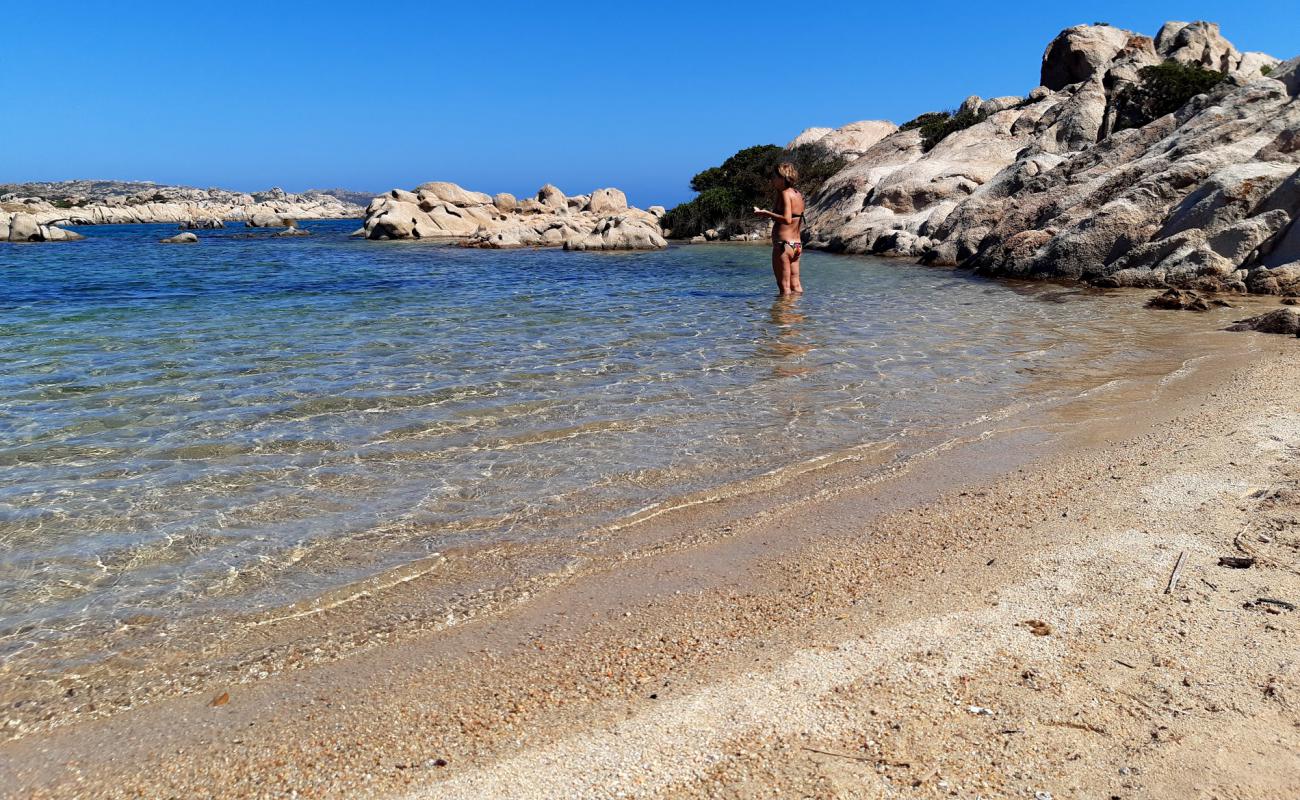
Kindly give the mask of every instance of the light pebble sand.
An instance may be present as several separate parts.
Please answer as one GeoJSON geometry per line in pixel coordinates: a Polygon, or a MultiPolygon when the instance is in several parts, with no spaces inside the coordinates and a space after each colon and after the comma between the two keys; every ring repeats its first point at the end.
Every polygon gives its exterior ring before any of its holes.
{"type": "Polygon", "coordinates": [[[810,477],[766,498],[696,506],[656,518],[641,549],[588,567],[495,615],[442,631],[401,638],[343,659],[228,686],[229,703],[208,705],[223,685],[12,741],[0,750],[0,783],[11,796],[58,797],[966,797],[1276,798],[1294,796],[1300,783],[1300,614],[1257,599],[1300,600],[1300,346],[1291,340],[1261,338],[1256,358],[1208,360],[1151,393],[1134,387],[1034,421],[1006,419],[941,456],[881,483],[856,483],[850,473],[810,477]],[[1256,553],[1260,565],[1244,571],[1218,567],[1217,558],[1256,553]],[[1180,552],[1187,557],[1176,589],[1164,592],[1180,552]]]}

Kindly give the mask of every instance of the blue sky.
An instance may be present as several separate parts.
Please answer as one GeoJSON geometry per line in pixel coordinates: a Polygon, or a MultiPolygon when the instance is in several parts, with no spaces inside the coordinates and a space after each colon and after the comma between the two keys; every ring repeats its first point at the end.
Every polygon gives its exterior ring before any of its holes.
{"type": "Polygon", "coordinates": [[[1153,35],[1165,19],[1211,19],[1242,50],[1262,50],[1286,59],[1300,50],[1285,4],[1240,2],[948,3],[786,2],[694,3],[333,2],[220,5],[161,2],[74,2],[8,7],[0,59],[6,98],[0,121],[0,181],[118,178],[247,189],[339,186],[371,191],[447,179],[477,190],[528,193],[549,180],[571,194],[609,185],[623,187],[638,205],[687,200],[689,176],[749,144],[784,143],[804,128],[880,118],[903,122],[925,111],[956,106],[966,95],[1023,94],[1036,85],[1042,50],[1057,30],[1097,20],[1153,35]]]}

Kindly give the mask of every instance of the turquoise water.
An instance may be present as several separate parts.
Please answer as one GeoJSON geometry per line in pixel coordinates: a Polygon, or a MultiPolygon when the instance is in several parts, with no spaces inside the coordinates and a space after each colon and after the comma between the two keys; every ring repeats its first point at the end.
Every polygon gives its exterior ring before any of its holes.
{"type": "Polygon", "coordinates": [[[85,242],[0,248],[0,655],[142,613],[175,616],[216,609],[237,611],[300,599],[454,544],[524,537],[564,537],[655,503],[863,442],[906,442],[913,437],[1115,372],[1161,321],[1086,294],[1063,304],[1059,287],[1008,287],[945,271],[868,258],[805,254],[806,298],[774,301],[766,247],[674,247],[662,252],[621,254],[471,250],[425,243],[374,243],[346,238],[356,221],[307,223],[310,239],[249,238],[241,229],[204,233],[198,246],[162,246],[170,226],[83,227],[85,242]]]}

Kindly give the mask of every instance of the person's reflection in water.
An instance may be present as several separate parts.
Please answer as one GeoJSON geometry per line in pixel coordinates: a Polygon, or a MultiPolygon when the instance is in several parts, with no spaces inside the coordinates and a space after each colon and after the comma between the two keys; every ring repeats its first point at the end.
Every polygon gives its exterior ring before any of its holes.
{"type": "Polygon", "coordinates": [[[772,335],[761,339],[757,352],[760,357],[774,359],[773,377],[778,378],[794,377],[808,373],[811,368],[795,362],[799,357],[811,351],[814,347],[804,341],[801,326],[806,320],[806,316],[798,310],[799,295],[777,297],[770,309],[772,335]]]}

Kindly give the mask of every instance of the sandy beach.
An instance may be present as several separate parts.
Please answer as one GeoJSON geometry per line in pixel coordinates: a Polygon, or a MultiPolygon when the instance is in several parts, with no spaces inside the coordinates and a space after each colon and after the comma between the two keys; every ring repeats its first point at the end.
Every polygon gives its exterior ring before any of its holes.
{"type": "MultiPolygon", "coordinates": [[[[420,565],[398,579],[230,633],[244,657],[188,681],[162,685],[167,649],[137,672],[160,683],[157,692],[114,705],[104,692],[90,698],[69,678],[59,704],[35,689],[23,701],[44,708],[41,723],[9,725],[0,770],[7,797],[965,797],[1278,798],[1294,791],[1300,770],[1300,672],[1295,664],[1296,603],[1300,603],[1300,410],[1296,343],[1279,337],[1223,334],[1221,349],[1101,387],[1061,406],[992,418],[882,476],[866,453],[636,519],[607,539],[593,536],[571,566],[457,621],[420,565]],[[1218,566],[1223,556],[1255,557],[1250,569],[1218,566]]],[[[472,566],[490,584],[493,559],[479,554],[472,566]]],[[[460,560],[452,553],[436,560],[449,570],[460,560]]],[[[545,557],[501,551],[494,558],[545,557]]]]}

